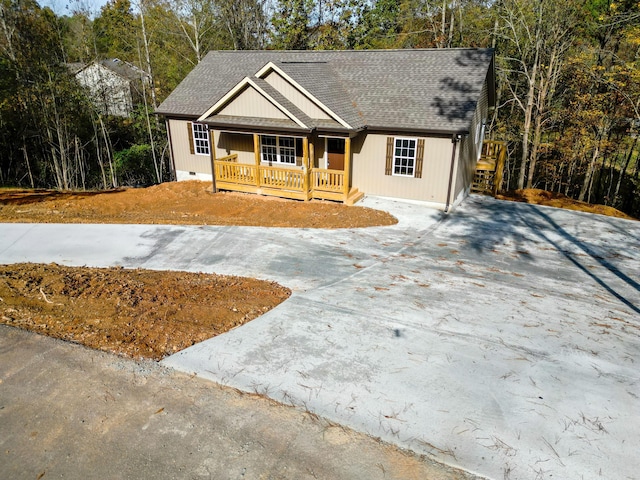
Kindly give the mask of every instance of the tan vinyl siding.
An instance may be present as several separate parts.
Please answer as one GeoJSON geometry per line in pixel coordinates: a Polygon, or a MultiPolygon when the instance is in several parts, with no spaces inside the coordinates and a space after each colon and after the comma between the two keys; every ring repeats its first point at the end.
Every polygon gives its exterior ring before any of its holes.
{"type": "Polygon", "coordinates": [[[452,201],[462,193],[468,193],[475,174],[476,165],[479,154],[478,145],[479,139],[475,137],[479,126],[482,122],[487,120],[488,112],[488,97],[487,84],[485,81],[470,127],[470,134],[462,138],[459,144],[459,164],[456,172],[455,187],[452,197],[452,201]]]}
{"type": "Polygon", "coordinates": [[[257,91],[253,87],[249,86],[221,110],[217,113],[220,115],[238,116],[264,118],[288,119],[288,117],[257,91]]]}
{"type": "Polygon", "coordinates": [[[190,153],[190,143],[189,136],[188,121],[170,119],[171,140],[173,148],[175,167],[176,171],[181,171],[211,174],[211,161],[209,155],[198,155],[190,153]]]}
{"type": "Polygon", "coordinates": [[[234,154],[238,154],[237,163],[255,164],[255,160],[253,138],[253,134],[247,134],[223,132],[215,131],[215,140],[216,158],[222,158],[234,154]]]}
{"type": "MultiPolygon", "coordinates": [[[[375,195],[410,199],[444,204],[446,200],[452,150],[452,141],[448,138],[424,138],[424,157],[422,171],[422,178],[405,177],[392,175],[385,175],[387,144],[387,138],[396,136],[391,133],[386,135],[374,134],[362,134],[352,140],[353,152],[353,176],[352,185],[368,195],[375,195]]],[[[398,135],[404,138],[411,137],[408,135],[398,135]]]]}
{"type": "Polygon", "coordinates": [[[271,72],[265,79],[268,83],[281,93],[281,94],[295,105],[309,117],[315,119],[331,119],[331,117],[295,87],[276,72],[271,72]]]}
{"type": "Polygon", "coordinates": [[[324,157],[325,153],[325,137],[313,137],[314,149],[314,168],[320,168],[324,169],[326,166],[324,157]]]}

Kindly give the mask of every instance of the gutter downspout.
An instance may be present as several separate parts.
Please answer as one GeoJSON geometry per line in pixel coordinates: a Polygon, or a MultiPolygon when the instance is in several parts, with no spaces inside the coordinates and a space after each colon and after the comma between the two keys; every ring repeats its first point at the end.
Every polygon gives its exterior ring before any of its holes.
{"type": "Polygon", "coordinates": [[[454,134],[451,139],[453,145],[452,148],[452,153],[450,169],[448,188],[444,213],[448,213],[451,201],[450,200],[451,195],[453,178],[455,163],[456,152],[457,148],[457,144],[460,139],[460,134],[454,134]]]}

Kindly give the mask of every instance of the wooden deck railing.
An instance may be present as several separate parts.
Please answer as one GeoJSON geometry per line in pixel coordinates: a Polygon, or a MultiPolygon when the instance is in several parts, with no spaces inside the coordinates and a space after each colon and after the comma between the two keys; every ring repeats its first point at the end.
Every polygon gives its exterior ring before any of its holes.
{"type": "Polygon", "coordinates": [[[304,191],[306,186],[305,183],[305,176],[303,171],[285,168],[273,167],[267,167],[259,166],[260,176],[260,186],[269,188],[273,188],[285,190],[300,191],[304,191]]]}
{"type": "Polygon", "coordinates": [[[216,181],[226,182],[241,185],[256,185],[256,166],[254,165],[236,163],[235,161],[225,160],[215,160],[215,169],[216,181]]]}
{"type": "Polygon", "coordinates": [[[250,164],[237,163],[236,159],[231,156],[215,160],[215,173],[217,182],[246,186],[286,190],[300,192],[307,190],[305,179],[305,172],[301,170],[277,167],[261,166],[250,164]]]}
{"type": "Polygon", "coordinates": [[[340,170],[317,169],[313,169],[311,176],[311,187],[313,191],[330,192],[337,192],[335,193],[343,192],[344,188],[344,171],[340,170]]]}
{"type": "Polygon", "coordinates": [[[484,140],[481,155],[477,163],[475,176],[471,188],[472,192],[496,195],[501,187],[503,171],[506,158],[507,151],[505,142],[500,141],[484,140]]]}
{"type": "Polygon", "coordinates": [[[506,152],[506,146],[505,142],[499,141],[489,140],[485,140],[483,143],[480,161],[486,161],[496,163],[501,155],[506,152]]]}
{"type": "Polygon", "coordinates": [[[344,185],[345,174],[342,170],[313,169],[308,173],[300,169],[264,166],[260,165],[237,163],[237,156],[232,155],[215,160],[215,169],[216,183],[225,189],[265,194],[307,200],[311,198],[345,201],[346,197],[344,185]]]}

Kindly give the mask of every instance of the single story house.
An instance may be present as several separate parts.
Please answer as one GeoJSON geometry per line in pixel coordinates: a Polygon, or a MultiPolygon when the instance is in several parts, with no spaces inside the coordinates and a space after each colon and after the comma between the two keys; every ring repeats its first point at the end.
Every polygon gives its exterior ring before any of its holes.
{"type": "Polygon", "coordinates": [[[126,117],[132,113],[134,106],[141,102],[144,87],[150,85],[151,76],[147,73],[134,65],[116,58],[97,61],[88,64],[78,63],[69,64],[70,69],[79,83],[87,89],[93,103],[102,114],[126,117]]]}
{"type": "Polygon", "coordinates": [[[272,195],[305,200],[316,198],[341,201],[352,204],[365,194],[424,201],[446,210],[458,203],[468,194],[482,147],[488,113],[495,103],[494,51],[490,49],[406,49],[400,50],[324,51],[211,51],[159,107],[157,113],[165,116],[176,180],[195,179],[213,181],[214,188],[272,195]]]}

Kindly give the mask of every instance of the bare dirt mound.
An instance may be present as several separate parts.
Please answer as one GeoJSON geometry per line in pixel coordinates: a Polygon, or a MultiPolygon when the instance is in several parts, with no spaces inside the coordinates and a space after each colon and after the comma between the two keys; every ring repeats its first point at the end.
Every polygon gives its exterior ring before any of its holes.
{"type": "Polygon", "coordinates": [[[305,202],[248,194],[229,192],[211,193],[211,184],[197,181],[171,182],[140,189],[131,188],[102,192],[61,192],[48,190],[0,189],[0,222],[73,223],[176,224],[207,225],[226,225],[305,228],[348,228],[391,225],[397,223],[397,219],[386,212],[357,206],[351,207],[334,202],[318,201],[305,202]]]}
{"type": "Polygon", "coordinates": [[[0,323],[10,325],[106,351],[134,358],[159,359],[248,322],[272,309],[290,296],[291,291],[275,283],[239,277],[197,273],[115,268],[106,269],[34,264],[0,265],[0,323]]]}
{"type": "Polygon", "coordinates": [[[496,196],[498,199],[514,201],[540,205],[598,214],[627,219],[634,219],[634,218],[612,207],[603,205],[593,204],[578,201],[561,194],[538,189],[522,189],[520,190],[505,192],[496,196]]]}

